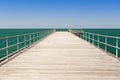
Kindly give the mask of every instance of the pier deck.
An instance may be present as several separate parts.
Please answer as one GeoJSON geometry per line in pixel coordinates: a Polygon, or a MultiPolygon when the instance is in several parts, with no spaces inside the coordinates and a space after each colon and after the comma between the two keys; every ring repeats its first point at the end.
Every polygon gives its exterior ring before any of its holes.
{"type": "Polygon", "coordinates": [[[120,80],[120,62],[114,58],[108,55],[104,52],[90,44],[85,41],[84,41],[71,33],[67,32],[55,32],[46,38],[30,49],[21,54],[7,63],[1,66],[0,69],[0,80],[120,80]]]}

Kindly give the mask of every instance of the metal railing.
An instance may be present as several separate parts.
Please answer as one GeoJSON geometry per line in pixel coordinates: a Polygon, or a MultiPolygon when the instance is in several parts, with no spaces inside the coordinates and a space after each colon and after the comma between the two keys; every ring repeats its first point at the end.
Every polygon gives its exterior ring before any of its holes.
{"type": "Polygon", "coordinates": [[[24,34],[12,36],[8,36],[4,38],[0,38],[0,62],[6,60],[10,59],[8,58],[10,57],[16,53],[28,47],[29,47],[35,43],[36,43],[42,39],[46,36],[56,31],[54,30],[46,30],[44,31],[36,32],[32,33],[24,34]]]}
{"type": "Polygon", "coordinates": [[[111,53],[109,54],[117,58],[118,59],[120,59],[120,37],[111,36],[98,34],[93,33],[89,32],[87,32],[80,30],[70,30],[68,31],[78,36],[84,40],[85,40],[90,43],[103,50],[107,53],[111,53]]]}

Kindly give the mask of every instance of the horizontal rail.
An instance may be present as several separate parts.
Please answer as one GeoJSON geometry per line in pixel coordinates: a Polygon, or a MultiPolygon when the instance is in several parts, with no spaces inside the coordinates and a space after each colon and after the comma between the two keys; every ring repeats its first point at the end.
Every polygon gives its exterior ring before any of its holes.
{"type": "Polygon", "coordinates": [[[104,48],[105,52],[111,53],[114,57],[115,56],[118,60],[120,58],[120,54],[119,49],[120,51],[119,43],[120,37],[105,35],[99,34],[88,32],[87,32],[80,30],[70,30],[68,31],[80,37],[84,40],[85,40],[92,44],[96,46],[95,43],[96,41],[97,47],[102,49],[100,46],[100,44],[102,44],[106,47],[104,48]],[[111,47],[116,49],[115,54],[116,55],[113,55],[113,53],[109,51],[108,52],[108,47],[111,47]],[[111,39],[115,39],[115,45],[108,43],[108,38],[111,39]],[[103,39],[103,41],[100,40],[100,37],[104,38],[103,39]],[[96,37],[96,38],[95,39],[95,37],[96,37]],[[91,42],[92,42],[93,43],[91,43],[91,42]]]}
{"type": "MultiPolygon", "coordinates": [[[[0,39],[1,40],[8,38],[14,38],[18,36],[26,36],[32,34],[36,34],[41,32],[31,32],[33,33],[23,34],[11,36],[9,36],[1,38],[0,39]]],[[[44,33],[45,32],[47,31],[40,31],[44,33]]]]}
{"type": "Polygon", "coordinates": [[[1,45],[5,45],[5,47],[1,47],[0,49],[0,58],[0,62],[4,60],[8,60],[10,58],[8,57],[22,50],[22,49],[26,49],[24,48],[31,46],[39,41],[46,36],[56,31],[54,30],[46,30],[44,31],[35,32],[31,33],[18,35],[12,36],[8,36],[4,38],[0,38],[0,42],[2,39],[4,42],[5,43],[0,43],[1,45]],[[1,56],[1,55],[5,55],[3,56],[1,56]],[[3,50],[5,51],[2,51],[3,50]]]}
{"type": "Polygon", "coordinates": [[[103,36],[104,38],[104,36],[112,38],[116,38],[120,39],[120,37],[114,36],[104,35],[95,33],[82,31],[76,30],[71,30],[73,31],[69,30],[71,32],[75,32],[79,33],[77,32],[82,33],[87,33],[96,35],[103,36]]]}

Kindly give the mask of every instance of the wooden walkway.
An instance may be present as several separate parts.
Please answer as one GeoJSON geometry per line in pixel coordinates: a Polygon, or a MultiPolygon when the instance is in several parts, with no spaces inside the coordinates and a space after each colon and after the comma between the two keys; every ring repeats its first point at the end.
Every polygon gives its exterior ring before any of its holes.
{"type": "Polygon", "coordinates": [[[120,62],[118,61],[114,58],[108,55],[102,51],[93,46],[85,41],[84,41],[76,36],[68,32],[56,32],[52,34],[45,39],[41,41],[41,42],[30,49],[26,51],[7,63],[0,67],[0,80],[120,80],[120,62]]]}

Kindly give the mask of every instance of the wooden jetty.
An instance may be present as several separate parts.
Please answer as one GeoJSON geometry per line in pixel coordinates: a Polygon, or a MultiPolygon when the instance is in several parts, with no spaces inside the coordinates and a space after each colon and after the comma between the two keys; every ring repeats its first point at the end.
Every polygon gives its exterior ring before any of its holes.
{"type": "Polygon", "coordinates": [[[120,62],[111,56],[107,55],[106,53],[99,49],[95,47],[89,43],[83,40],[69,32],[55,32],[47,37],[43,40],[28,50],[16,57],[0,67],[0,80],[120,80],[120,62]]]}

